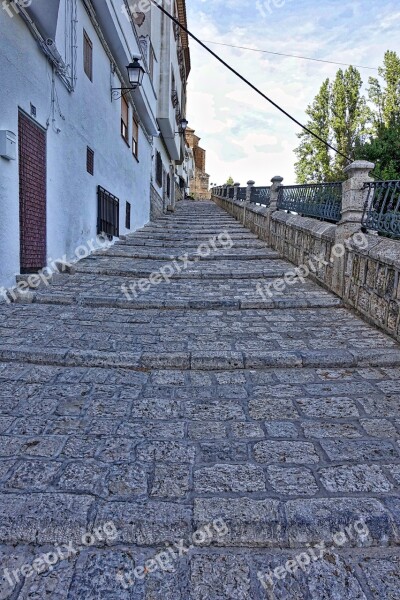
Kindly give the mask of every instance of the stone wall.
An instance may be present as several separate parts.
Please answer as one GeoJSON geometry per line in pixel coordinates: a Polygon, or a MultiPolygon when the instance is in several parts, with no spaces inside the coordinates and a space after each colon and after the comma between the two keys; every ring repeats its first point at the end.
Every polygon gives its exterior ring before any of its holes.
{"type": "Polygon", "coordinates": [[[340,241],[339,226],[314,219],[291,214],[281,211],[275,211],[241,202],[213,196],[214,201],[282,255],[297,266],[306,265],[311,271],[311,278],[339,296],[347,306],[354,309],[367,320],[400,340],[400,242],[365,233],[363,245],[356,245],[350,237],[343,245],[340,241]],[[340,243],[344,253],[343,259],[335,256],[335,251],[340,243]]]}
{"type": "Polygon", "coordinates": [[[153,221],[157,218],[162,215],[164,211],[163,204],[163,200],[152,184],[151,188],[150,211],[150,220],[153,221]]]}

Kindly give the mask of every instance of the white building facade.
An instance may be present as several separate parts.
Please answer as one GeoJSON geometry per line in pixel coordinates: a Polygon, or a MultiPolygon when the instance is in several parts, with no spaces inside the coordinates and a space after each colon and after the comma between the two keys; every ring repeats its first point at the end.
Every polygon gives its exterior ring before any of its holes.
{"type": "MultiPolygon", "coordinates": [[[[19,0],[18,4],[6,1],[0,13],[0,286],[13,287],[16,274],[36,272],[58,258],[76,259],[76,248],[88,246],[101,230],[115,237],[134,231],[149,221],[151,212],[152,185],[156,161],[156,147],[170,142],[162,141],[163,129],[160,124],[160,92],[164,85],[157,61],[146,49],[137,19],[132,16],[128,1],[116,0],[19,0]],[[146,72],[141,87],[123,94],[112,89],[130,87],[126,68],[137,55],[146,72]]],[[[155,28],[155,46],[162,45],[155,28]]],[[[148,48],[152,46],[151,31],[148,48]]],[[[168,169],[176,168],[171,161],[168,169]]]]}

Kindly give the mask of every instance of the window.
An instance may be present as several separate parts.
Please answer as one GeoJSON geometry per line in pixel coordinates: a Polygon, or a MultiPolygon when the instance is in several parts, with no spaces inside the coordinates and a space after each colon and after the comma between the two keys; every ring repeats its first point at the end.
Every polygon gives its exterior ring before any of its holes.
{"type": "Polygon", "coordinates": [[[132,152],[135,157],[138,158],[138,152],[139,132],[139,126],[137,121],[135,117],[133,117],[132,122],[132,152]]]}
{"type": "Polygon", "coordinates": [[[126,212],[125,225],[126,229],[131,229],[131,204],[128,202],[126,202],[126,212]]]}
{"type": "Polygon", "coordinates": [[[163,183],[163,168],[161,155],[157,150],[156,159],[156,181],[159,187],[161,187],[163,183]]]}
{"type": "Polygon", "coordinates": [[[128,124],[129,114],[129,107],[128,103],[124,97],[122,97],[121,102],[121,135],[127,144],[129,144],[128,124]]]}
{"type": "Polygon", "coordinates": [[[154,71],[155,55],[154,50],[152,45],[150,43],[149,62],[149,73],[151,81],[154,82],[154,71]]]}
{"type": "Polygon", "coordinates": [[[94,175],[94,152],[91,148],[87,147],[87,171],[90,175],[94,175]]]}
{"type": "Polygon", "coordinates": [[[84,67],[84,71],[88,78],[93,82],[93,45],[90,39],[85,30],[84,31],[83,51],[84,67]]]}
{"type": "Polygon", "coordinates": [[[170,198],[171,188],[171,181],[170,176],[171,175],[167,174],[166,185],[166,189],[167,197],[170,198]]]}

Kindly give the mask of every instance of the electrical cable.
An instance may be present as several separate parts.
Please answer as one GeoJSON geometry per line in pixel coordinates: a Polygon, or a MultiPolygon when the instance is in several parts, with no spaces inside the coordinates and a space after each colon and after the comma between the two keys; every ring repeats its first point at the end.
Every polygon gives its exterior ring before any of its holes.
{"type": "Polygon", "coordinates": [[[349,67],[352,66],[356,68],[378,71],[380,70],[378,68],[358,65],[352,65],[348,63],[339,62],[322,59],[318,59],[314,58],[282,53],[247,47],[218,42],[205,40],[204,43],[206,43],[218,45],[236,49],[241,49],[256,52],[274,55],[277,56],[292,58],[311,61],[341,66],[345,66],[349,67]]]}

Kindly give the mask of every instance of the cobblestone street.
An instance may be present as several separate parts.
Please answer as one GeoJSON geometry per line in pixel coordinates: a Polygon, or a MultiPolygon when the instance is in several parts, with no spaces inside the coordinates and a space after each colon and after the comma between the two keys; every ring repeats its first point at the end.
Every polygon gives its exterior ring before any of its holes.
{"type": "Polygon", "coordinates": [[[257,288],[282,276],[294,267],[212,202],[179,202],[175,213],[161,218],[104,251],[98,252],[56,277],[51,285],[33,292],[32,301],[0,306],[0,563],[0,600],[329,600],[400,599],[400,345],[344,308],[340,299],[307,279],[263,298],[257,288]]]}

